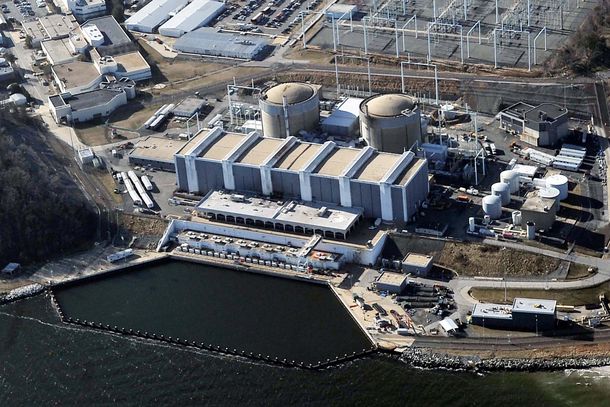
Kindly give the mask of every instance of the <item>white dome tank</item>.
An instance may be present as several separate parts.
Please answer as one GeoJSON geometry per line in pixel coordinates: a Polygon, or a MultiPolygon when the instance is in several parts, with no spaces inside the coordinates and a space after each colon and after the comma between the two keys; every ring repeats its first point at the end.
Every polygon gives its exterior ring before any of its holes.
{"type": "Polygon", "coordinates": [[[318,88],[306,83],[289,82],[280,84],[266,89],[263,91],[259,100],[259,106],[261,110],[261,117],[263,128],[263,132],[266,137],[281,138],[298,135],[300,131],[309,131],[313,130],[318,126],[320,118],[319,109],[319,97],[318,88]]]}
{"type": "Polygon", "coordinates": [[[559,192],[559,200],[565,200],[568,196],[568,178],[565,176],[560,174],[556,174],[546,178],[546,183],[547,187],[556,188],[559,192]]]}
{"type": "Polygon", "coordinates": [[[560,192],[557,188],[551,187],[547,187],[545,188],[541,188],[538,192],[538,196],[542,198],[551,199],[555,200],[559,205],[560,197],[560,192]]]}
{"type": "Polygon", "coordinates": [[[491,191],[492,195],[498,196],[502,199],[501,200],[502,205],[506,205],[511,202],[509,201],[511,200],[510,195],[510,188],[509,184],[500,182],[496,183],[494,183],[491,188],[491,191]]]}
{"type": "Polygon", "coordinates": [[[507,170],[500,173],[500,182],[505,183],[509,185],[511,194],[519,192],[519,174],[516,172],[511,170],[507,170]]]}
{"type": "Polygon", "coordinates": [[[492,219],[497,219],[501,217],[502,212],[502,208],[501,197],[493,195],[487,195],[482,200],[482,206],[484,213],[492,219]]]}
{"type": "Polygon", "coordinates": [[[406,94],[379,94],[370,97],[361,102],[359,109],[360,127],[361,135],[366,141],[368,145],[380,151],[401,154],[416,142],[422,143],[422,128],[421,113],[416,99],[406,94]]]}

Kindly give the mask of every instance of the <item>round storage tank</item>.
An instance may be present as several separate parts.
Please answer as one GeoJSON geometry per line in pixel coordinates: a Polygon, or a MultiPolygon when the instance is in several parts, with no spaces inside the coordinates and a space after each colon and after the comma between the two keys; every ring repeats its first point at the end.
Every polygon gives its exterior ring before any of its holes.
{"type": "Polygon", "coordinates": [[[509,204],[511,199],[510,194],[510,189],[509,184],[500,182],[493,184],[491,190],[492,195],[498,196],[502,199],[501,200],[502,205],[506,205],[509,204]]]}
{"type": "Polygon", "coordinates": [[[310,131],[316,128],[319,124],[320,119],[319,108],[319,99],[318,88],[308,84],[300,83],[284,83],[266,89],[262,92],[259,102],[264,135],[268,137],[283,138],[296,135],[301,131],[310,131]]]}
{"type": "Polygon", "coordinates": [[[482,205],[484,213],[492,219],[497,219],[501,217],[502,212],[502,208],[501,197],[493,195],[487,195],[482,200],[482,205]]]}
{"type": "Polygon", "coordinates": [[[501,171],[500,178],[500,182],[508,184],[510,189],[511,194],[519,192],[519,174],[516,172],[511,170],[501,171]]]}
{"type": "Polygon", "coordinates": [[[380,151],[401,154],[407,149],[411,148],[416,141],[421,143],[422,125],[420,111],[415,98],[402,94],[380,94],[368,98],[360,103],[360,128],[362,136],[370,146],[380,151]]]}
{"type": "Polygon", "coordinates": [[[568,196],[568,178],[565,176],[560,174],[556,174],[546,178],[546,183],[547,187],[555,188],[560,191],[559,200],[565,200],[568,196]]]}
{"type": "Polygon", "coordinates": [[[560,192],[557,188],[551,187],[547,187],[545,188],[541,188],[538,192],[538,196],[542,198],[551,199],[555,200],[559,205],[560,197],[560,192]]]}

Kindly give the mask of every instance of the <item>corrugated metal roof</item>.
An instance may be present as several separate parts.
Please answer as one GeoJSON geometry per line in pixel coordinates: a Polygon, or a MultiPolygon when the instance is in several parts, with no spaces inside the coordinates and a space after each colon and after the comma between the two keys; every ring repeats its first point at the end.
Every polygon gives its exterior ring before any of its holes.
{"type": "Polygon", "coordinates": [[[221,13],[225,6],[223,3],[211,0],[194,0],[177,14],[159,28],[159,31],[162,35],[164,30],[175,30],[184,33],[192,31],[206,24],[219,14],[221,13]]]}
{"type": "Polygon", "coordinates": [[[219,33],[213,28],[204,27],[188,33],[179,38],[173,48],[181,52],[224,56],[242,58],[253,58],[268,42],[265,38],[248,35],[238,35],[227,33],[219,33]]]}
{"type": "Polygon", "coordinates": [[[147,28],[151,31],[156,27],[169,19],[172,12],[181,10],[182,8],[188,4],[188,0],[153,0],[126,20],[125,25],[130,29],[139,30],[137,29],[147,28]]]}

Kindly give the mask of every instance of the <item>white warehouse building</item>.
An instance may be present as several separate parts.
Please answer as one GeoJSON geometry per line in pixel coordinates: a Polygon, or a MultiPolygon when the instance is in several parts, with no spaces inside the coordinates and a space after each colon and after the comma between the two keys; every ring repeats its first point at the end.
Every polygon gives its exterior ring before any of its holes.
{"type": "Polygon", "coordinates": [[[173,17],[162,25],[159,29],[159,34],[171,37],[179,37],[198,28],[208,25],[213,20],[224,11],[225,7],[224,3],[212,0],[194,0],[173,17]]]}
{"type": "Polygon", "coordinates": [[[177,40],[174,45],[174,51],[185,53],[215,56],[228,58],[253,59],[257,57],[265,48],[268,44],[268,40],[263,37],[250,35],[242,35],[238,34],[217,32],[216,29],[209,27],[202,27],[184,35],[177,40]]]}
{"type": "Polygon", "coordinates": [[[153,0],[125,21],[125,27],[130,30],[141,32],[150,33],[154,32],[155,29],[175,15],[187,5],[189,1],[187,0],[153,0]]]}

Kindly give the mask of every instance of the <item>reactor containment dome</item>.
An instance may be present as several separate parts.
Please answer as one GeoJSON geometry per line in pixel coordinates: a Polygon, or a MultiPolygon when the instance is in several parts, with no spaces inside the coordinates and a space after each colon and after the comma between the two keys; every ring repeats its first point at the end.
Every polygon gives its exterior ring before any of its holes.
{"type": "Polygon", "coordinates": [[[319,107],[319,99],[318,88],[309,84],[289,82],[276,85],[266,89],[262,93],[259,102],[264,136],[278,138],[284,138],[297,135],[302,131],[310,131],[314,129],[318,126],[320,118],[319,107]]]}
{"type": "Polygon", "coordinates": [[[360,118],[361,134],[370,146],[380,151],[395,153],[399,154],[410,148],[417,142],[421,142],[421,115],[416,99],[410,96],[402,94],[381,94],[369,97],[360,103],[360,118]]]}

